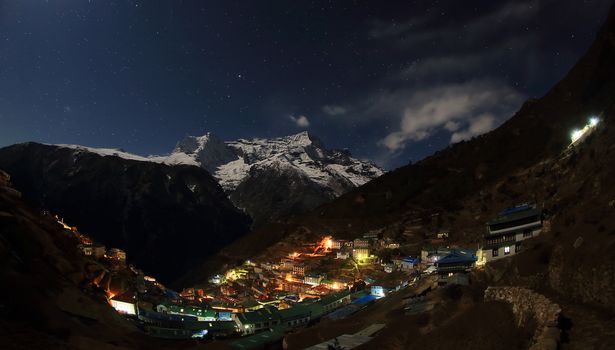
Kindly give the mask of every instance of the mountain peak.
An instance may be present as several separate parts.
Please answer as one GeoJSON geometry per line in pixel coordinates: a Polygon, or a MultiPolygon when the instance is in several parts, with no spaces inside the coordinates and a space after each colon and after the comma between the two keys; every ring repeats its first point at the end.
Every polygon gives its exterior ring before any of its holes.
{"type": "Polygon", "coordinates": [[[235,154],[230,150],[226,144],[211,133],[208,132],[201,136],[186,136],[183,140],[179,141],[173,151],[164,162],[171,164],[190,164],[200,166],[206,169],[212,174],[217,167],[236,158],[235,154]]]}
{"type": "Polygon", "coordinates": [[[214,143],[223,144],[223,142],[210,132],[208,132],[201,136],[192,136],[190,135],[186,136],[176,144],[176,146],[173,152],[181,152],[189,154],[193,154],[206,147],[210,143],[214,143]]]}
{"type": "MultiPolygon", "coordinates": [[[[257,222],[259,220],[257,207],[263,203],[253,199],[276,196],[277,202],[272,199],[272,203],[287,203],[289,208],[279,208],[280,214],[297,204],[299,207],[312,208],[367,182],[383,174],[382,170],[370,163],[352,158],[348,152],[326,149],[320,141],[306,131],[282,137],[242,139],[222,142],[209,133],[200,137],[190,136],[179,142],[172,154],[162,161],[172,164],[191,164],[205,168],[216,178],[238,207],[246,209],[257,222]]],[[[272,207],[272,212],[278,210],[272,207]]]]}

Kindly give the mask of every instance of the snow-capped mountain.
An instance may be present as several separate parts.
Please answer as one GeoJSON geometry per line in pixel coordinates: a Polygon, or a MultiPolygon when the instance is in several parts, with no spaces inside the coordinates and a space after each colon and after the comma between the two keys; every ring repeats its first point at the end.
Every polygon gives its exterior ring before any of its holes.
{"type": "Polygon", "coordinates": [[[369,162],[352,158],[349,152],[344,150],[329,150],[317,139],[305,132],[289,136],[267,139],[258,138],[233,141],[222,141],[210,133],[199,137],[188,136],[180,141],[169,155],[144,157],[128,153],[119,149],[92,148],[74,145],[57,145],[62,147],[75,149],[79,151],[96,153],[105,156],[116,156],[130,160],[156,162],[171,165],[181,164],[198,166],[207,170],[219,183],[236,206],[246,211],[257,224],[277,219],[284,216],[309,210],[334,198],[383,174],[383,170],[369,162]]]}
{"type": "Polygon", "coordinates": [[[257,138],[223,142],[210,133],[200,137],[188,136],[179,142],[170,155],[150,159],[169,164],[192,164],[206,169],[216,178],[235,204],[249,213],[256,222],[275,219],[281,216],[310,209],[369,181],[383,174],[383,170],[371,163],[352,158],[348,151],[340,150],[329,150],[317,139],[305,132],[289,136],[267,139],[257,138]]]}
{"type": "Polygon", "coordinates": [[[295,171],[336,195],[340,195],[351,188],[359,186],[383,174],[382,170],[371,163],[352,158],[349,152],[337,150],[327,150],[318,139],[311,136],[306,132],[279,138],[265,139],[240,139],[236,141],[223,142],[210,133],[200,137],[189,136],[180,141],[169,156],[156,158],[168,164],[191,164],[200,166],[208,170],[219,182],[226,191],[233,192],[248,175],[253,167],[263,168],[270,167],[295,171]]]}

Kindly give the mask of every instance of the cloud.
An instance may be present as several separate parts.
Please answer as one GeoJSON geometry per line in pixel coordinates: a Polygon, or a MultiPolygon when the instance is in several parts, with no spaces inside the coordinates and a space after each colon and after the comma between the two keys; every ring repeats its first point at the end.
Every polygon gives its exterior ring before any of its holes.
{"type": "Polygon", "coordinates": [[[519,107],[524,96],[516,90],[501,82],[487,81],[470,81],[460,84],[448,84],[416,92],[400,91],[375,99],[376,105],[371,106],[372,111],[380,109],[386,111],[397,110],[400,118],[398,130],[389,133],[379,143],[391,152],[396,152],[404,148],[408,142],[423,140],[441,131],[447,131],[452,133],[451,142],[455,142],[472,137],[491,130],[508,117],[519,107]]]}
{"type": "Polygon", "coordinates": [[[327,114],[331,116],[344,115],[347,111],[347,109],[341,106],[337,105],[326,105],[323,107],[323,111],[327,114]]]}
{"type": "Polygon", "coordinates": [[[470,119],[467,122],[468,125],[466,129],[460,131],[454,132],[451,136],[450,142],[454,143],[472,138],[472,137],[480,135],[494,129],[496,125],[497,117],[490,113],[486,113],[470,119]]]}
{"type": "Polygon", "coordinates": [[[310,123],[308,118],[304,115],[303,115],[296,117],[290,114],[289,119],[295,123],[297,127],[304,128],[306,128],[310,126],[310,123]]]}

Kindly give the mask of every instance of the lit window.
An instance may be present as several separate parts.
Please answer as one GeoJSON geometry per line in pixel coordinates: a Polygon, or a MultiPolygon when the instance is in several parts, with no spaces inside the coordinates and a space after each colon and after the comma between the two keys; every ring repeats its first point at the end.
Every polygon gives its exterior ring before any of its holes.
{"type": "Polygon", "coordinates": [[[511,247],[507,246],[505,247],[504,248],[504,254],[506,255],[510,254],[510,248],[511,247]]]}
{"type": "Polygon", "coordinates": [[[499,250],[498,248],[494,248],[493,250],[492,248],[492,257],[497,257],[499,254],[499,250]]]}

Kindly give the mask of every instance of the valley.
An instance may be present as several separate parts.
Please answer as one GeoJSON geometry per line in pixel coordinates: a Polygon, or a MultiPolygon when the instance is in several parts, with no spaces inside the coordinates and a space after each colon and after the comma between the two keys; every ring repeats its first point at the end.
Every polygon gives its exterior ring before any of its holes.
{"type": "MultiPolygon", "coordinates": [[[[513,102],[535,95],[532,85],[560,71],[544,65],[542,46],[559,47],[549,60],[556,68],[573,54],[565,52],[567,41],[581,40],[581,34],[528,25],[527,17],[554,23],[545,13],[551,2],[475,5],[486,13],[477,19],[466,8],[454,9],[454,21],[446,23],[447,11],[433,11],[444,22],[435,24],[430,7],[412,20],[396,22],[393,7],[355,4],[337,16],[345,27],[332,32],[349,40],[342,43],[355,54],[345,67],[265,75],[276,84],[262,84],[263,77],[238,68],[252,45],[273,48],[287,62],[315,64],[324,47],[335,47],[333,35],[324,42],[309,30],[318,17],[311,10],[287,9],[282,27],[292,33],[296,24],[307,42],[286,43],[278,51],[279,37],[267,45],[242,39],[267,28],[266,25],[230,34],[216,27],[217,19],[231,26],[246,25],[263,14],[253,8],[250,16],[238,16],[238,9],[221,14],[207,23],[207,30],[176,18],[201,18],[222,5],[172,4],[164,16],[147,17],[146,25],[117,33],[149,31],[149,19],[164,26],[154,29],[155,40],[142,47],[170,46],[167,30],[182,38],[214,29],[224,48],[210,51],[207,45],[183,42],[167,52],[139,60],[161,60],[163,68],[124,81],[142,84],[149,73],[173,86],[141,87],[130,94],[147,112],[110,129],[99,119],[96,128],[87,129],[89,113],[82,113],[83,122],[63,123],[86,104],[53,103],[64,115],[52,125],[60,131],[84,128],[59,143],[58,135],[0,147],[0,347],[9,349],[472,349],[589,350],[615,348],[615,4],[593,38],[593,42],[572,68],[541,97],[529,97],[513,115],[507,114],[513,102]],[[460,56],[431,56],[425,60],[403,57],[402,64],[383,63],[410,48],[459,50],[460,56]],[[519,38],[507,35],[520,25],[525,36],[531,29],[536,42],[525,37],[528,60],[514,61],[519,38]],[[168,154],[137,155],[112,144],[132,145],[136,151],[178,140],[168,154]],[[223,54],[224,64],[213,65],[207,76],[196,63],[223,54]],[[354,158],[347,148],[328,148],[316,133],[333,145],[352,144],[354,158]],[[306,55],[287,58],[284,50],[309,49],[306,55]],[[355,35],[369,38],[361,49],[355,48],[355,35]],[[309,13],[310,25],[289,23],[309,13]],[[504,51],[480,56],[501,43],[504,51]],[[292,86],[288,91],[268,91],[271,86],[292,86]],[[131,136],[115,137],[125,127],[131,136]],[[483,78],[501,71],[500,79],[483,78]],[[203,84],[224,86],[208,91],[203,84]],[[417,161],[413,157],[422,152],[429,155],[417,161]],[[470,56],[465,50],[473,46],[478,51],[470,56]],[[367,66],[379,72],[363,74],[367,66]]],[[[0,110],[0,137],[9,137],[4,121],[13,117],[0,110]]],[[[130,2],[130,11],[141,11],[151,5],[130,2]]],[[[269,66],[268,58],[254,55],[262,67],[269,66]]],[[[577,7],[561,3],[562,13],[577,7]]]]}

